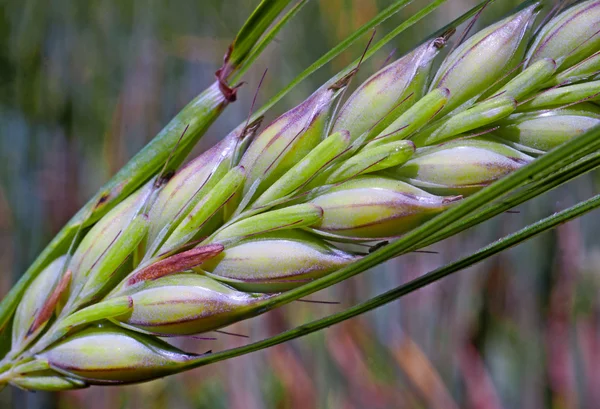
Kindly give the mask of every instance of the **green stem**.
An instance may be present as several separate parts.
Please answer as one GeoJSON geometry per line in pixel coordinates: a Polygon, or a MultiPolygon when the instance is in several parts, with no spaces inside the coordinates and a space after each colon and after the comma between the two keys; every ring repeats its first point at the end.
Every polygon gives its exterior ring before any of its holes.
{"type": "Polygon", "coordinates": [[[308,1],[309,0],[302,0],[297,3],[270,29],[249,53],[244,63],[236,73],[234,73],[230,79],[231,83],[235,84],[239,82],[243,76],[253,64],[257,58],[261,55],[264,50],[276,36],[289,20],[297,14],[308,1]]]}
{"type": "Polygon", "coordinates": [[[202,356],[190,362],[185,368],[186,370],[257,351],[312,333],[357,316],[382,306],[443,278],[477,263],[559,225],[600,207],[600,194],[584,202],[539,221],[497,241],[464,258],[430,272],[420,277],[360,304],[338,313],[300,326],[272,337],[237,348],[202,356]]]}
{"type": "Polygon", "coordinates": [[[245,22],[239,31],[231,46],[231,54],[227,62],[231,67],[234,70],[243,65],[250,55],[254,52],[256,45],[272,23],[277,17],[291,2],[291,0],[262,0],[245,22]]]}

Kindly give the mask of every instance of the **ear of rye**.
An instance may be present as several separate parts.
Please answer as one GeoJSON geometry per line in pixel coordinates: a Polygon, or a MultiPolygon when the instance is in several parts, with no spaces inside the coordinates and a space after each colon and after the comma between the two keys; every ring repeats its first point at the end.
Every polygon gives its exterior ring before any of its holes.
{"type": "MultiPolygon", "coordinates": [[[[259,131],[255,122],[250,130],[237,130],[175,174],[158,192],[150,182],[102,217],[85,235],[69,264],[69,284],[61,288],[63,258],[56,259],[32,284],[22,298],[13,325],[13,351],[1,362],[0,384],[6,381],[23,388],[53,390],[75,389],[92,384],[118,384],[144,381],[184,370],[196,357],[163,342],[158,337],[188,335],[214,330],[274,308],[278,299],[361,259],[363,255],[343,247],[348,243],[370,243],[402,237],[475,193],[534,161],[530,154],[541,155],[600,124],[600,109],[589,101],[597,100],[598,0],[588,0],[566,10],[547,23],[528,46],[539,5],[534,3],[469,37],[445,58],[437,72],[432,72],[437,54],[449,36],[433,38],[373,75],[336,109],[352,75],[321,89],[259,131]],[[51,300],[63,292],[68,295],[66,305],[51,300]],[[246,132],[258,133],[251,141],[246,132]]],[[[597,152],[594,143],[586,149],[597,152]]]]}

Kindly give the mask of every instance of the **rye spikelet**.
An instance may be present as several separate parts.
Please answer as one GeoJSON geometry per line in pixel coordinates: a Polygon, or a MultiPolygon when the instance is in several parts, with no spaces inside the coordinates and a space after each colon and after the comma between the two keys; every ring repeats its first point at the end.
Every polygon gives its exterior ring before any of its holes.
{"type": "Polygon", "coordinates": [[[36,279],[21,299],[12,326],[12,349],[0,364],[0,382],[28,389],[63,390],[95,384],[118,384],[142,381],[174,373],[195,356],[175,348],[157,338],[205,333],[265,312],[272,297],[350,264],[361,257],[349,243],[376,244],[402,235],[562,143],[600,124],[598,72],[600,68],[600,0],[587,0],[553,18],[534,35],[539,4],[530,5],[471,36],[446,56],[437,72],[432,71],[436,58],[448,43],[450,32],[428,41],[371,76],[342,102],[350,76],[321,89],[259,131],[257,123],[235,131],[167,179],[161,173],[93,225],[73,252],[57,258],[36,279]]]}

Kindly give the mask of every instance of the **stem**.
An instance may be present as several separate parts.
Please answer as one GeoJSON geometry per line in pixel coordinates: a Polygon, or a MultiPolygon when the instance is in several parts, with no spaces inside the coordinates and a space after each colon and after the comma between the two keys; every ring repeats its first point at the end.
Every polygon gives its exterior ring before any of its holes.
{"type": "Polygon", "coordinates": [[[249,52],[242,66],[231,76],[230,80],[232,84],[237,84],[255,61],[262,53],[265,49],[287,23],[290,19],[296,15],[309,0],[301,0],[293,6],[262,38],[249,52]]]}
{"type": "MultiPolygon", "coordinates": [[[[245,22],[237,34],[230,48],[230,54],[225,60],[225,65],[233,71],[242,65],[254,51],[256,45],[267,31],[269,27],[277,17],[289,4],[293,0],[262,0],[245,22]]],[[[229,72],[225,74],[229,77],[229,72]]]]}

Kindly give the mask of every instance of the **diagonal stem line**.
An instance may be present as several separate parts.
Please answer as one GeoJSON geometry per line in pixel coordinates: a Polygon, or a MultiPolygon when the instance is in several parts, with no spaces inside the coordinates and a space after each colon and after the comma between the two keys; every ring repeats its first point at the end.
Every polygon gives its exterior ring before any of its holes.
{"type": "Polygon", "coordinates": [[[600,194],[590,199],[539,221],[493,243],[466,257],[432,271],[420,277],[371,299],[341,312],[332,315],[300,326],[272,337],[240,347],[202,356],[190,362],[185,369],[190,369],[264,349],[317,331],[357,316],[393,301],[454,273],[464,269],[502,251],[514,246],[548,230],[600,207],[600,194]]]}
{"type": "Polygon", "coordinates": [[[309,0],[300,0],[276,23],[273,26],[250,51],[245,61],[238,70],[238,71],[234,73],[230,79],[231,83],[235,84],[239,82],[243,76],[254,63],[264,50],[273,40],[283,27],[285,27],[290,20],[299,12],[308,1],[309,0]]]}

